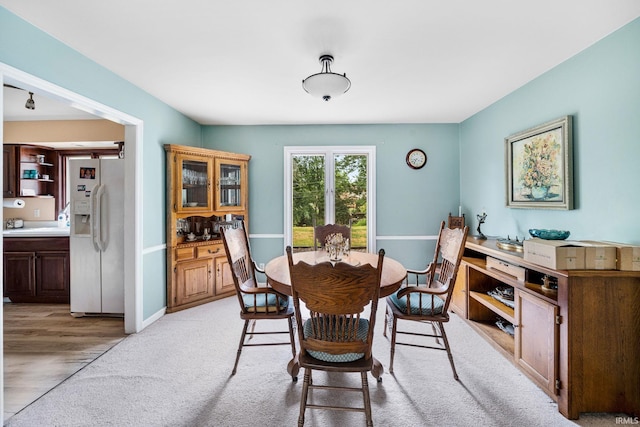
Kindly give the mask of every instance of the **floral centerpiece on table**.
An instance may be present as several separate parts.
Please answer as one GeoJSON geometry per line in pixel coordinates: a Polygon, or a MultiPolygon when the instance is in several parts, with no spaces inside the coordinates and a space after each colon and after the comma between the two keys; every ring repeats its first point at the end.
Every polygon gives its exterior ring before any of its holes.
{"type": "Polygon", "coordinates": [[[561,150],[561,146],[556,140],[556,134],[549,132],[532,138],[529,143],[524,144],[521,167],[520,179],[523,186],[531,191],[531,196],[535,199],[543,199],[547,197],[549,189],[554,185],[558,185],[560,178],[558,168],[558,159],[561,150]]]}
{"type": "Polygon", "coordinates": [[[342,233],[332,233],[326,237],[325,242],[325,247],[328,253],[331,260],[340,260],[342,255],[348,252],[349,239],[345,239],[342,233]]]}

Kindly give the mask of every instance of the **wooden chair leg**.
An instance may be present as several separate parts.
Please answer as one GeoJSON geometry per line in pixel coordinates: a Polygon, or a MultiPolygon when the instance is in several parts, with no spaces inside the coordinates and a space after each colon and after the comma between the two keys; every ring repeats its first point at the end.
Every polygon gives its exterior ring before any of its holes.
{"type": "Polygon", "coordinates": [[[298,422],[298,427],[303,427],[305,419],[305,413],[307,401],[309,385],[311,380],[311,368],[305,368],[303,386],[302,390],[302,394],[300,404],[300,410],[298,422]]]}
{"type": "Polygon", "coordinates": [[[385,311],[385,317],[384,324],[383,335],[386,339],[387,335],[388,321],[389,313],[389,309],[387,305],[387,309],[385,311]]]}
{"type": "Polygon", "coordinates": [[[235,375],[239,361],[243,345],[244,345],[246,335],[249,324],[249,320],[245,320],[244,326],[237,352],[237,356],[236,359],[232,373],[232,375],[235,375]]]}
{"type": "Polygon", "coordinates": [[[292,317],[289,317],[288,320],[289,327],[289,331],[293,357],[297,356],[296,355],[296,347],[295,342],[294,327],[292,317]]]}
{"type": "Polygon", "coordinates": [[[362,386],[364,404],[364,408],[366,417],[366,425],[369,427],[373,426],[371,410],[371,403],[368,384],[367,376],[367,372],[361,372],[362,386]]]}
{"type": "Polygon", "coordinates": [[[450,363],[453,373],[454,378],[455,380],[459,380],[458,375],[456,371],[452,355],[447,337],[445,331],[444,326],[442,322],[438,322],[438,324],[444,344],[445,348],[447,352],[450,363]]]}
{"type": "Polygon", "coordinates": [[[252,320],[249,320],[251,327],[251,329],[248,335],[249,335],[248,341],[249,340],[253,339],[255,329],[257,321],[254,319],[250,319],[252,320]]]}
{"type": "Polygon", "coordinates": [[[431,322],[432,330],[435,338],[436,344],[441,345],[439,340],[439,336],[435,326],[434,322],[431,322]]]}
{"type": "Polygon", "coordinates": [[[294,329],[294,323],[295,321],[292,316],[288,318],[289,327],[290,339],[292,351],[292,359],[289,363],[287,369],[291,376],[293,382],[297,382],[298,378],[298,368],[295,367],[295,364],[297,364],[296,355],[297,357],[296,349],[294,329]]]}
{"type": "Polygon", "coordinates": [[[390,374],[393,374],[393,366],[395,351],[396,342],[397,322],[397,318],[394,316],[392,316],[392,327],[391,334],[390,357],[390,361],[389,370],[390,374]]]}

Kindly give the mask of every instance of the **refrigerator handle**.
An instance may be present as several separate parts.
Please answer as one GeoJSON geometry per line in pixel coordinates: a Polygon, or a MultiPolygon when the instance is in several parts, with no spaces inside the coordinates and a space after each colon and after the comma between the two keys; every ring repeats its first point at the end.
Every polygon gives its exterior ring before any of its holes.
{"type": "Polygon", "coordinates": [[[101,252],[105,250],[105,243],[102,239],[103,232],[102,231],[102,222],[101,213],[102,209],[101,207],[102,199],[105,189],[104,185],[102,184],[98,186],[96,191],[94,195],[94,208],[93,235],[93,240],[94,246],[96,250],[101,252]]]}
{"type": "Polygon", "coordinates": [[[96,217],[95,210],[96,206],[95,197],[98,187],[91,191],[90,198],[90,224],[89,228],[90,232],[90,237],[93,247],[98,253],[100,250],[96,243],[95,234],[95,225],[96,217]]]}

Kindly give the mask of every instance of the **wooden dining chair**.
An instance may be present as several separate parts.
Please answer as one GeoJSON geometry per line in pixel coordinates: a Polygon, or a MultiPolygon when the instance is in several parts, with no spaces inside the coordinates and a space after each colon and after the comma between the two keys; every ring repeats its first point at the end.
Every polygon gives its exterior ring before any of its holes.
{"type": "Polygon", "coordinates": [[[297,360],[301,368],[305,369],[298,424],[303,427],[306,409],[325,409],[364,412],[368,426],[372,426],[371,405],[367,377],[367,373],[372,370],[374,359],[372,355],[373,333],[380,289],[381,275],[384,256],[384,250],[379,250],[377,267],[367,264],[355,266],[345,262],[332,263],[328,261],[312,265],[300,261],[294,265],[291,247],[286,248],[287,253],[300,350],[297,360]],[[314,389],[341,391],[360,391],[363,397],[363,406],[339,406],[309,402],[309,391],[314,389]],[[313,370],[346,373],[360,373],[362,386],[358,388],[316,383],[311,379],[313,370]],[[310,317],[303,321],[301,312],[303,305],[310,317]],[[365,316],[365,308],[370,305],[369,315],[365,316]]]}
{"type": "Polygon", "coordinates": [[[448,308],[450,303],[457,274],[464,250],[468,227],[451,229],[446,226],[442,220],[433,260],[426,269],[420,271],[406,270],[418,276],[425,274],[426,280],[423,285],[417,281],[415,285],[407,283],[399,290],[387,298],[387,307],[385,318],[384,336],[387,337],[387,329],[391,318],[391,346],[389,372],[393,374],[393,365],[396,345],[401,345],[442,350],[446,351],[453,371],[454,378],[458,380],[457,374],[444,326],[449,320],[448,308]],[[406,320],[427,323],[431,323],[432,333],[419,333],[398,330],[398,320],[406,320]],[[398,342],[396,338],[397,334],[435,338],[438,347],[415,342],[398,342]]]}
{"type": "Polygon", "coordinates": [[[465,213],[460,216],[454,216],[453,217],[451,213],[448,214],[448,219],[447,224],[448,228],[464,228],[465,226],[465,213]]]}
{"type": "Polygon", "coordinates": [[[327,224],[325,225],[320,225],[314,226],[314,251],[324,248],[327,237],[333,234],[342,234],[344,239],[351,239],[351,227],[346,225],[332,224],[327,224]]]}
{"type": "MultiPolygon", "coordinates": [[[[251,256],[248,239],[242,221],[242,226],[234,229],[221,229],[224,244],[228,261],[230,266],[238,300],[240,305],[240,318],[244,320],[244,325],[232,374],[235,375],[243,347],[257,346],[290,345],[294,358],[296,354],[295,338],[293,328],[293,320],[294,309],[289,296],[279,293],[267,284],[258,283],[256,277],[256,271],[263,273],[263,271],[257,268],[251,256]],[[282,320],[287,319],[288,325],[288,331],[255,331],[255,327],[258,320],[282,320]],[[248,342],[256,335],[285,334],[289,333],[289,341],[267,342],[248,342]],[[251,321],[253,324],[251,330],[247,333],[251,321]]],[[[292,377],[295,382],[297,377],[292,377]]]]}

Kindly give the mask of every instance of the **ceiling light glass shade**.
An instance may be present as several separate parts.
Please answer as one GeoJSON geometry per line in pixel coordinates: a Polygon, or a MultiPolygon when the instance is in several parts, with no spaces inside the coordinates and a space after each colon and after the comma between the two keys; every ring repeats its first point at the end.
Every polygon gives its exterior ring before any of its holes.
{"type": "Polygon", "coordinates": [[[328,101],[333,98],[339,96],[349,90],[351,83],[346,74],[342,75],[331,72],[330,66],[333,60],[332,55],[322,55],[319,60],[322,65],[322,72],[309,76],[301,82],[304,90],[313,96],[322,98],[323,100],[328,101]]]}

